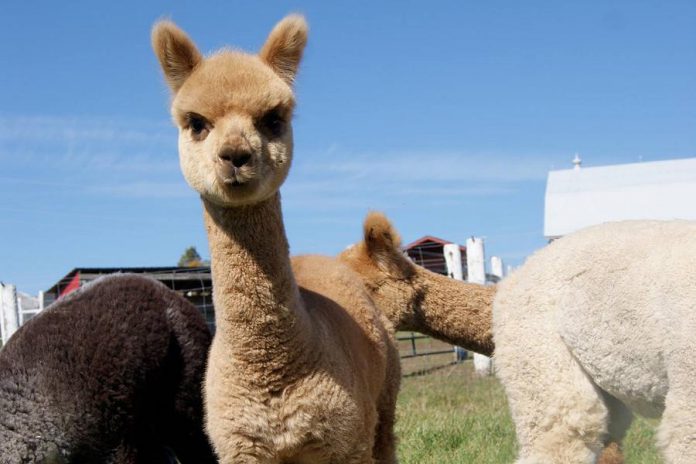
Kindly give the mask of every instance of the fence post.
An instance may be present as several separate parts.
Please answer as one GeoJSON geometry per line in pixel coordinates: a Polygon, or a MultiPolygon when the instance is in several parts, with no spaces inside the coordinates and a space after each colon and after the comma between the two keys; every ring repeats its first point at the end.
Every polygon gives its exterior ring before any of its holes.
{"type": "Polygon", "coordinates": [[[3,346],[18,328],[19,319],[16,287],[15,285],[0,284],[0,326],[3,346]]]}
{"type": "Polygon", "coordinates": [[[502,258],[495,256],[491,256],[491,274],[497,277],[501,280],[504,276],[504,266],[502,258]]]}
{"type": "MultiPolygon", "coordinates": [[[[471,283],[485,285],[486,281],[485,266],[485,255],[483,238],[477,237],[472,237],[467,240],[467,264],[468,276],[467,280],[471,283]]],[[[492,365],[491,358],[474,352],[474,367],[477,374],[484,376],[492,374],[492,365]]]]}
{"type": "Polygon", "coordinates": [[[457,280],[463,280],[463,273],[461,261],[461,251],[458,244],[451,243],[444,245],[443,250],[448,276],[457,280]]]}
{"type": "MultiPolygon", "coordinates": [[[[453,243],[443,245],[443,252],[448,276],[457,280],[463,280],[463,274],[460,245],[453,243]]],[[[455,346],[454,349],[454,357],[456,362],[459,362],[463,356],[461,352],[462,348],[455,346]]]]}

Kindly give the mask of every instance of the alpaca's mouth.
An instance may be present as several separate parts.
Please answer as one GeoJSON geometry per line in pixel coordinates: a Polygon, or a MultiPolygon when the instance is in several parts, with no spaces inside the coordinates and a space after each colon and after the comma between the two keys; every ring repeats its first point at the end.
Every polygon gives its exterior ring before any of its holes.
{"type": "Polygon", "coordinates": [[[243,186],[246,182],[238,180],[239,179],[233,179],[225,181],[225,184],[233,188],[243,186]]]}
{"type": "Polygon", "coordinates": [[[235,191],[246,189],[250,189],[254,183],[254,179],[239,175],[235,175],[220,179],[223,185],[230,190],[235,191]]]}
{"type": "Polygon", "coordinates": [[[246,166],[241,168],[233,166],[229,164],[225,164],[217,167],[217,176],[219,181],[226,187],[231,188],[235,190],[248,185],[255,179],[254,170],[246,166]]]}

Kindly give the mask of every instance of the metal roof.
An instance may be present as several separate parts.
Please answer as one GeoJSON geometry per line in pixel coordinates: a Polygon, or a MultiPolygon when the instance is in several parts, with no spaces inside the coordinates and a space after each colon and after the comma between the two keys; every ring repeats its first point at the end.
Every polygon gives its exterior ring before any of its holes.
{"type": "Polygon", "coordinates": [[[97,268],[87,267],[79,267],[73,269],[46,291],[46,293],[60,293],[61,288],[65,286],[79,273],[81,280],[87,281],[92,280],[100,276],[116,273],[132,273],[145,274],[158,280],[190,280],[211,279],[210,271],[210,267],[182,267],[171,266],[167,267],[101,267],[97,268]]]}
{"type": "MultiPolygon", "coordinates": [[[[424,267],[429,270],[440,274],[447,275],[447,271],[443,249],[444,245],[454,243],[437,237],[427,235],[410,243],[403,247],[404,252],[417,264],[424,267]]],[[[460,245],[459,247],[461,252],[463,269],[466,274],[466,247],[460,245]]]]}
{"type": "Polygon", "coordinates": [[[585,227],[610,221],[633,219],[656,219],[660,220],[681,219],[696,220],[696,158],[683,159],[572,169],[549,171],[545,199],[544,235],[548,239],[553,239],[585,227]]]}

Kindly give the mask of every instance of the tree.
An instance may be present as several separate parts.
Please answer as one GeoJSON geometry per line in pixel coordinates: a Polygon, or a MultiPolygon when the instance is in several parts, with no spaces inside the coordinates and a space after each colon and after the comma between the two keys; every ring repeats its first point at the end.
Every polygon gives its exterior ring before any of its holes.
{"type": "Polygon", "coordinates": [[[194,246],[186,248],[186,249],[180,258],[178,262],[178,267],[200,267],[208,265],[201,257],[194,246]]]}

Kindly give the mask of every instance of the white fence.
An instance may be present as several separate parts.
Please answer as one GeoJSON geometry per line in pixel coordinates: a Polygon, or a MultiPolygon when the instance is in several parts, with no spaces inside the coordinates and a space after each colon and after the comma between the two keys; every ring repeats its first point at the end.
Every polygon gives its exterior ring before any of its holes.
{"type": "Polygon", "coordinates": [[[19,327],[36,314],[43,310],[44,306],[43,292],[40,292],[38,298],[22,293],[18,293],[15,285],[0,283],[0,337],[3,346],[7,342],[12,335],[19,327]]]}
{"type": "MultiPolygon", "coordinates": [[[[467,281],[473,283],[482,285],[486,284],[484,239],[479,237],[471,237],[466,241],[467,261],[467,281]]],[[[463,272],[461,264],[461,256],[460,249],[458,244],[449,244],[444,246],[443,250],[447,267],[447,272],[449,276],[458,280],[463,280],[463,272]]],[[[491,375],[493,371],[493,367],[491,358],[474,352],[474,367],[477,374],[482,375],[491,375]]],[[[501,258],[495,256],[491,258],[491,274],[500,279],[503,277],[503,262],[501,258]]]]}

